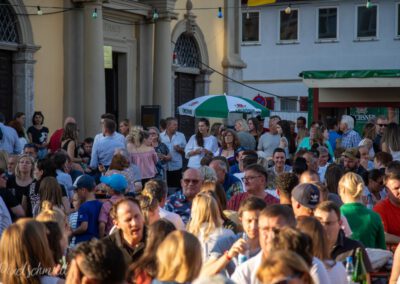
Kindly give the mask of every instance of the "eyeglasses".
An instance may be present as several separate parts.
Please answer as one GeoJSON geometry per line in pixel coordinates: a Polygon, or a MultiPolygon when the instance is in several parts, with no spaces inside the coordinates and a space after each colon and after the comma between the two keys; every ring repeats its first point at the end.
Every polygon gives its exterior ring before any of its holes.
{"type": "Polygon", "coordinates": [[[244,177],[243,176],[242,181],[246,182],[247,181],[252,181],[257,178],[261,177],[261,175],[257,176],[252,176],[244,177]]]}
{"type": "Polygon", "coordinates": [[[149,132],[149,135],[157,135],[157,133],[153,132],[149,132]]]}
{"type": "Polygon", "coordinates": [[[200,180],[196,179],[183,179],[183,182],[186,184],[193,183],[194,185],[198,184],[200,180]]]}
{"type": "Polygon", "coordinates": [[[385,124],[378,124],[379,127],[387,127],[389,125],[385,124]]]}

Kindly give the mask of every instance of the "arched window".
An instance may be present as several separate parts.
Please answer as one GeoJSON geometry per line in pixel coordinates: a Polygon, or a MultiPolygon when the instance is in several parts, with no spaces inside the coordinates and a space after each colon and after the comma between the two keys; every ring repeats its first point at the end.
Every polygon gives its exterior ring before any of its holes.
{"type": "Polygon", "coordinates": [[[0,42],[18,43],[19,41],[18,36],[18,32],[16,22],[16,18],[11,6],[10,5],[7,0],[0,0],[0,42]]]}
{"type": "Polygon", "coordinates": [[[175,45],[174,53],[176,54],[178,62],[179,65],[183,67],[198,68],[200,68],[201,63],[200,62],[200,55],[198,47],[195,40],[193,36],[188,35],[184,34],[181,34],[178,39],[175,45]]]}

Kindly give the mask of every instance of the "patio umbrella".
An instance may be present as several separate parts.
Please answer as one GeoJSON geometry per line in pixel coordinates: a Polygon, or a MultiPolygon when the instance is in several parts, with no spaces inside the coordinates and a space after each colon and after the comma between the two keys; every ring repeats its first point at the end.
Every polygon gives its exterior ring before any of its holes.
{"type": "Polygon", "coordinates": [[[265,117],[269,116],[269,110],[263,106],[256,102],[250,99],[234,96],[225,95],[208,95],[196,98],[178,107],[179,115],[185,115],[195,117],[205,117],[226,118],[229,113],[243,113],[261,115],[259,116],[265,117]]]}

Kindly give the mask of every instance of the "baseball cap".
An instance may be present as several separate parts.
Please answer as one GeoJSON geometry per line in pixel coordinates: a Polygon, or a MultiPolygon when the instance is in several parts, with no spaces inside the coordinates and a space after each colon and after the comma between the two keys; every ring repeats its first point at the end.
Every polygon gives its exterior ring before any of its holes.
{"type": "Polygon", "coordinates": [[[310,183],[304,183],[298,185],[293,189],[292,193],[292,197],[303,206],[312,209],[316,208],[320,200],[320,192],[316,186],[310,183]]]}
{"type": "Polygon", "coordinates": [[[342,157],[346,157],[350,159],[358,159],[360,158],[360,154],[358,148],[348,148],[345,150],[346,151],[342,153],[342,157]]]}
{"type": "Polygon", "coordinates": [[[127,187],[127,182],[126,177],[120,174],[113,174],[109,176],[102,176],[100,179],[101,182],[107,185],[113,189],[114,190],[120,192],[124,192],[127,187]]]}
{"type": "Polygon", "coordinates": [[[94,188],[96,186],[94,178],[88,175],[80,175],[75,181],[73,185],[76,189],[82,188],[86,188],[90,190],[94,188]]]}

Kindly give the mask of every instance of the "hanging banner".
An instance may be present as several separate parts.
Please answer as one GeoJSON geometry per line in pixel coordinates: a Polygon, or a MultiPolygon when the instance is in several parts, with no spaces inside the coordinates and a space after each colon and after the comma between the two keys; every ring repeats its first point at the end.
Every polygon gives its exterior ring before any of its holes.
{"type": "Polygon", "coordinates": [[[276,0],[248,0],[247,6],[251,7],[263,5],[267,4],[271,4],[276,3],[276,0]]]}

